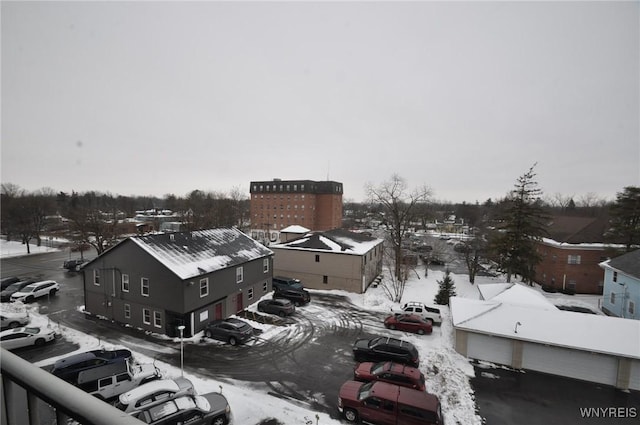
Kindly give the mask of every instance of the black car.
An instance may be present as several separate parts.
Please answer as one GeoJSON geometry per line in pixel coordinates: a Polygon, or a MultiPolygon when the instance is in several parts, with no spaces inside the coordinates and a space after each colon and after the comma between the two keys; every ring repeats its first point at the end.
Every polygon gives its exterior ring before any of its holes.
{"type": "Polygon", "coordinates": [[[284,299],[277,298],[272,300],[267,299],[259,302],[257,308],[259,312],[264,312],[278,315],[282,317],[293,314],[295,311],[295,307],[291,301],[284,299]]]}
{"type": "Polygon", "coordinates": [[[10,277],[2,278],[0,281],[0,290],[4,290],[5,289],[10,285],[12,284],[20,281],[20,277],[12,276],[14,277],[10,277]]]}
{"type": "Polygon", "coordinates": [[[274,290],[291,289],[303,289],[303,284],[299,279],[281,276],[276,276],[272,278],[272,286],[274,290]]]}
{"type": "Polygon", "coordinates": [[[108,364],[115,363],[124,362],[132,356],[131,351],[126,349],[118,349],[116,350],[94,350],[83,353],[68,356],[55,362],[53,368],[49,371],[56,376],[66,381],[71,382],[75,380],[80,372],[89,369],[108,364]]]}
{"type": "Polygon", "coordinates": [[[221,393],[208,393],[201,395],[187,395],[169,400],[163,403],[156,403],[134,414],[134,417],[140,419],[143,423],[157,425],[171,425],[180,424],[201,425],[224,425],[228,423],[230,419],[230,407],[226,398],[221,393]]]}
{"type": "Polygon", "coordinates": [[[283,289],[279,290],[276,290],[273,295],[274,300],[276,298],[287,299],[292,302],[296,306],[300,306],[306,304],[310,302],[310,294],[307,290],[301,289],[283,289]]]}
{"type": "Polygon", "coordinates": [[[36,281],[32,279],[27,279],[29,280],[25,280],[13,283],[0,292],[0,302],[9,302],[11,299],[11,295],[19,291],[28,285],[36,281]]]}
{"type": "Polygon", "coordinates": [[[231,345],[242,343],[253,337],[254,333],[253,327],[246,322],[239,319],[231,318],[214,321],[208,324],[204,332],[205,337],[219,340],[226,341],[231,345]]]}
{"type": "Polygon", "coordinates": [[[389,337],[378,337],[373,339],[360,339],[355,342],[353,346],[353,352],[355,360],[359,362],[369,361],[373,362],[389,360],[409,365],[417,368],[419,364],[419,355],[417,349],[410,343],[406,341],[389,337]]]}
{"type": "Polygon", "coordinates": [[[85,259],[72,259],[70,260],[65,260],[63,264],[63,268],[67,269],[69,271],[79,271],[82,265],[89,261],[85,259]]]}

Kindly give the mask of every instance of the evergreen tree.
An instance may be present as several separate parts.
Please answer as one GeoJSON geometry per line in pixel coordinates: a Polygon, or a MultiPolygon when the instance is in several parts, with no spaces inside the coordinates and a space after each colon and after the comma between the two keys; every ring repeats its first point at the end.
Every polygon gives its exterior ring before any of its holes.
{"type": "Polygon", "coordinates": [[[514,188],[504,202],[502,213],[502,220],[503,225],[501,231],[493,242],[493,248],[497,255],[501,269],[507,274],[507,282],[510,282],[512,274],[519,274],[525,282],[533,282],[534,266],[542,260],[536,250],[536,241],[542,238],[546,233],[547,214],[545,213],[541,199],[542,192],[538,187],[535,179],[534,164],[526,173],[518,178],[514,188]]]}
{"type": "Polygon", "coordinates": [[[611,227],[609,237],[615,241],[624,241],[627,252],[632,250],[634,246],[640,244],[640,187],[629,186],[624,188],[623,192],[618,193],[615,203],[610,207],[611,223],[611,227]]]}
{"type": "Polygon", "coordinates": [[[443,279],[437,282],[439,285],[439,290],[434,299],[434,303],[441,305],[449,305],[450,298],[456,295],[455,286],[454,282],[450,275],[450,271],[446,269],[445,275],[443,279]]]}

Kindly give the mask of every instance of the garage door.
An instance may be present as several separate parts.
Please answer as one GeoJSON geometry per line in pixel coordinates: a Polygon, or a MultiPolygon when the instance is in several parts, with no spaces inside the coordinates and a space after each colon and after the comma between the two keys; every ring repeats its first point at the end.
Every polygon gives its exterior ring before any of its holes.
{"type": "Polygon", "coordinates": [[[512,343],[510,339],[491,336],[481,334],[469,333],[467,343],[467,357],[475,359],[482,360],[505,365],[512,365],[512,343]]]}
{"type": "Polygon", "coordinates": [[[615,357],[558,347],[529,343],[523,343],[523,359],[522,368],[552,374],[583,380],[615,386],[617,379],[618,361],[615,357]]]}
{"type": "Polygon", "coordinates": [[[633,360],[631,363],[629,388],[635,390],[640,390],[640,360],[633,360]]]}

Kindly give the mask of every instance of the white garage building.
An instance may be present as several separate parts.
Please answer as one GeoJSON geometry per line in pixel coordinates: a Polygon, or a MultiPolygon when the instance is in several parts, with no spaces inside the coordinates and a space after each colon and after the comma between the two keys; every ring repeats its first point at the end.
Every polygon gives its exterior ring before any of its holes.
{"type": "Polygon", "coordinates": [[[536,371],[614,386],[620,389],[640,390],[640,321],[599,315],[579,313],[560,310],[547,301],[541,293],[521,285],[514,285],[501,292],[491,285],[485,285],[489,288],[479,288],[483,299],[477,300],[455,297],[450,300],[451,314],[455,331],[456,351],[467,357],[521,369],[536,371]]]}

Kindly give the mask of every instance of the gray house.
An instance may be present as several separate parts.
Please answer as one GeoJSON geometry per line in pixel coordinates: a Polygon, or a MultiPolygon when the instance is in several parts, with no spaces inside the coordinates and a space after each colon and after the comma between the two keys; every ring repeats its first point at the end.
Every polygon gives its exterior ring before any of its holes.
{"type": "Polygon", "coordinates": [[[222,228],[189,232],[172,233],[130,237],[83,266],[84,280],[85,310],[89,313],[148,331],[174,336],[178,335],[177,326],[185,325],[184,336],[189,337],[200,331],[212,320],[225,318],[242,310],[271,290],[273,252],[237,229],[222,228]]]}

